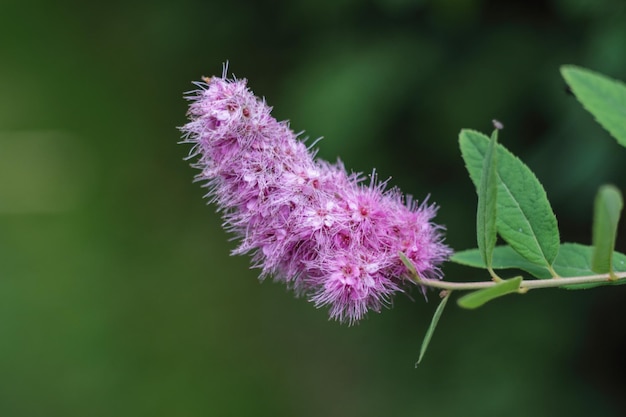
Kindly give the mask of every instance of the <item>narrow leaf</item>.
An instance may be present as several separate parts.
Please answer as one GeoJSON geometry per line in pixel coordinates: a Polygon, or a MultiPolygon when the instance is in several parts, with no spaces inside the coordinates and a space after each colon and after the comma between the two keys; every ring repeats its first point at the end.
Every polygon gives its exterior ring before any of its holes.
{"type": "Polygon", "coordinates": [[[623,201],[621,193],[616,187],[609,185],[604,185],[598,192],[595,201],[594,207],[593,230],[593,252],[591,265],[594,272],[599,273],[613,273],[612,261],[620,214],[623,207],[623,201]]]}
{"type": "Polygon", "coordinates": [[[593,115],[599,124],[603,126],[622,146],[626,146],[626,85],[620,81],[612,79],[601,74],[579,67],[568,65],[561,67],[561,74],[582,106],[593,115]]]}
{"type": "Polygon", "coordinates": [[[519,276],[514,278],[502,281],[491,287],[476,291],[468,294],[462,297],[458,300],[458,305],[467,309],[475,309],[496,298],[509,294],[517,292],[519,289],[523,278],[519,276]]]}
{"type": "Polygon", "coordinates": [[[398,255],[405,266],[411,274],[413,279],[419,280],[419,276],[415,267],[411,260],[407,258],[405,254],[402,252],[398,252],[398,255]]]}
{"type": "Polygon", "coordinates": [[[446,305],[449,298],[452,292],[448,292],[448,294],[442,299],[435,312],[432,319],[421,346],[419,357],[417,363],[414,365],[417,366],[422,360],[427,349],[435,329],[446,305]]]}
{"type": "MultiPolygon", "coordinates": [[[[587,276],[597,274],[592,270],[591,263],[593,247],[571,243],[565,243],[560,246],[558,255],[554,262],[553,267],[558,274],[563,277],[587,276]]],[[[551,278],[551,274],[547,270],[529,262],[518,254],[509,246],[497,246],[494,250],[492,268],[497,269],[516,269],[525,271],[538,278],[542,279],[551,278]]],[[[455,253],[451,259],[454,262],[471,267],[486,268],[478,249],[472,249],[455,253]]],[[[626,272],[626,255],[615,251],[612,256],[614,272],[626,272]]],[[[617,285],[626,284],[624,280],[595,283],[570,285],[563,288],[572,289],[583,289],[606,285],[617,285]]]]}
{"type": "Polygon", "coordinates": [[[494,130],[483,161],[481,180],[478,189],[477,230],[477,244],[484,262],[488,268],[491,268],[492,254],[495,246],[497,234],[496,226],[497,182],[497,161],[496,154],[497,134],[498,130],[494,130]]]}
{"type": "MultiPolygon", "coordinates": [[[[544,189],[534,174],[524,163],[502,146],[497,144],[497,217],[496,221],[497,231],[508,244],[524,258],[531,262],[549,269],[557,256],[559,248],[559,235],[556,218],[553,212],[544,189]]],[[[482,176],[482,167],[489,143],[489,138],[478,132],[470,130],[462,130],[460,136],[461,151],[472,180],[478,189],[482,176]]]]}

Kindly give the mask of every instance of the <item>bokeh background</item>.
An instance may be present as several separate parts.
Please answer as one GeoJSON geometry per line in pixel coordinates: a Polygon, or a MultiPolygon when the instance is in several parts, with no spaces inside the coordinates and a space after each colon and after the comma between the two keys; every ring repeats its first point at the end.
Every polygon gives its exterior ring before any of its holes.
{"type": "MultiPolygon", "coordinates": [[[[223,62],[275,108],[274,114],[314,138],[321,137],[319,156],[333,161],[340,156],[350,170],[370,172],[375,166],[380,176],[422,200],[427,194],[441,206],[437,220],[447,226],[447,242],[457,250],[474,247],[475,193],[465,171],[456,140],[461,127],[490,132],[493,117],[505,124],[500,140],[530,165],[544,184],[561,226],[562,240],[589,243],[592,200],[598,185],[611,181],[626,190],[626,153],[566,92],[558,71],[560,64],[575,63],[626,80],[626,3],[622,0],[489,1],[485,0],[293,0],[259,1],[213,0],[80,2],[76,1],[4,0],[0,3],[0,416],[345,416],[622,416],[626,414],[623,317],[626,313],[626,290],[618,286],[583,292],[548,290],[498,300],[477,311],[463,311],[453,305],[444,314],[423,365],[414,369],[421,341],[437,303],[400,296],[390,309],[350,328],[327,320],[327,314],[270,281],[259,284],[247,258],[228,256],[234,245],[220,227],[220,219],[202,198],[204,190],[191,182],[195,173],[183,159],[189,148],[177,144],[187,108],[182,96],[201,75],[221,74],[223,62]]],[[[444,268],[448,280],[484,279],[482,272],[447,264],[444,268]]],[[[626,251],[624,227],[619,248],[626,251]]]]}

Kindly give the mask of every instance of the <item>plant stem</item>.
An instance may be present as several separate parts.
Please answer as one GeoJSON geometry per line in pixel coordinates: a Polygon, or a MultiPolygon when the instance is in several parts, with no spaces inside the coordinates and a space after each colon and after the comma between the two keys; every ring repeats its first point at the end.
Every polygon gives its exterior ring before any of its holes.
{"type": "MultiPolygon", "coordinates": [[[[613,279],[609,274],[594,275],[575,277],[561,277],[549,279],[523,280],[520,285],[520,289],[531,289],[561,287],[567,285],[606,282],[614,282],[626,280],[626,272],[612,274],[617,279],[613,279]]],[[[490,287],[498,284],[493,281],[469,282],[450,282],[424,278],[417,278],[417,283],[423,286],[448,290],[457,290],[461,291],[476,290],[490,287]]]]}

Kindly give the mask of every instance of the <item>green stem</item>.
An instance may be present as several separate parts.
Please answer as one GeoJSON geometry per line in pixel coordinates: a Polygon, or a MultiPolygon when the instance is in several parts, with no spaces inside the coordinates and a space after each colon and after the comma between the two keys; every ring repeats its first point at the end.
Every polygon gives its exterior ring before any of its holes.
{"type": "MultiPolygon", "coordinates": [[[[605,274],[575,277],[561,277],[557,279],[551,279],[523,280],[520,285],[520,289],[532,289],[560,287],[568,285],[604,282],[613,282],[626,280],[626,272],[613,274],[613,278],[610,274],[605,274]]],[[[490,287],[498,284],[493,281],[471,282],[449,282],[430,279],[420,277],[416,280],[419,284],[427,287],[438,288],[448,290],[456,290],[463,291],[476,290],[490,287]]]]}

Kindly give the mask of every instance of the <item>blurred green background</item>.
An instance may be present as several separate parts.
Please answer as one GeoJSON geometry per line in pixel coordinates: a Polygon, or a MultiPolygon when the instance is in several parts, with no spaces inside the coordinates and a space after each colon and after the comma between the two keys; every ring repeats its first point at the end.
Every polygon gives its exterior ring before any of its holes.
{"type": "MultiPolygon", "coordinates": [[[[350,170],[372,171],[422,200],[428,193],[441,207],[436,221],[447,225],[447,242],[458,251],[474,246],[475,193],[461,160],[456,138],[461,127],[490,132],[493,117],[505,124],[500,140],[530,165],[544,184],[559,219],[563,241],[589,242],[592,199],[598,185],[611,181],[626,190],[626,154],[565,91],[558,70],[560,64],[580,64],[626,81],[626,3],[622,0],[553,0],[549,1],[425,0],[138,1],[80,2],[76,1],[2,0],[0,8],[0,416],[505,416],[621,416],[626,414],[625,333],[620,319],[626,314],[626,287],[602,288],[586,292],[545,290],[499,300],[477,311],[463,311],[453,305],[443,316],[423,365],[414,369],[422,337],[436,305],[434,293],[429,303],[398,296],[394,307],[351,328],[327,320],[327,314],[269,281],[260,284],[246,257],[228,257],[233,246],[212,207],[207,207],[184,156],[189,148],[176,144],[187,107],[181,95],[202,75],[221,74],[223,61],[230,61],[229,73],[248,78],[252,89],[275,107],[274,115],[314,138],[324,136],[319,155],[334,161],[339,155],[350,170]]],[[[445,265],[446,278],[454,280],[484,279],[480,271],[445,265]]],[[[624,226],[619,250],[626,251],[624,226]]]]}

